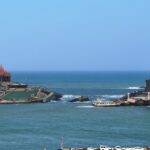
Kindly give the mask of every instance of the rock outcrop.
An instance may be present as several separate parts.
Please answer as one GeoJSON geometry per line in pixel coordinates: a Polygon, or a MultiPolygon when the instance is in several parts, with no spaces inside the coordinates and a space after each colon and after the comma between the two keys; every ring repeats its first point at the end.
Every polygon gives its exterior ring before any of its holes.
{"type": "Polygon", "coordinates": [[[48,99],[51,100],[55,100],[56,101],[60,100],[61,97],[62,99],[62,95],[60,93],[54,92],[50,92],[49,97],[48,99]]]}
{"type": "Polygon", "coordinates": [[[80,97],[70,100],[69,102],[82,102],[89,101],[89,98],[84,96],[80,96],[80,97]]]}

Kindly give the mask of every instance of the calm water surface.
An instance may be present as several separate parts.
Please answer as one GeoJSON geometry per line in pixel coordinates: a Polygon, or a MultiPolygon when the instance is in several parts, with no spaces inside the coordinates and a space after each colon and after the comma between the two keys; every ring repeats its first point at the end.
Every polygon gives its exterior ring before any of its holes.
{"type": "MultiPolygon", "coordinates": [[[[69,103],[64,100],[61,102],[53,102],[45,104],[35,104],[13,105],[0,105],[0,149],[5,150],[41,150],[44,145],[50,150],[54,150],[60,147],[61,136],[64,136],[64,145],[72,147],[89,146],[98,146],[99,144],[112,145],[132,146],[137,145],[141,146],[148,145],[150,146],[150,107],[128,107],[106,108],[98,108],[90,107],[90,103],[69,103]]],[[[55,91],[60,92],[66,95],[82,95],[89,96],[91,99],[97,96],[103,96],[109,98],[125,94],[137,89],[141,86],[145,85],[145,79],[150,78],[150,72],[13,72],[13,80],[15,80],[38,86],[43,86],[55,91]]]]}

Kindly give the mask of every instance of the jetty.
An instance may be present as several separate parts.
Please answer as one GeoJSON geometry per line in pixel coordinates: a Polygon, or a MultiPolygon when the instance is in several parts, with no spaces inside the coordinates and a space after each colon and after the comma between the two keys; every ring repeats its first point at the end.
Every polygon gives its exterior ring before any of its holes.
{"type": "Polygon", "coordinates": [[[124,96],[117,100],[114,100],[115,103],[119,103],[121,107],[122,106],[150,106],[150,79],[148,80],[146,80],[146,86],[144,90],[135,91],[131,93],[126,93],[128,94],[124,96]]]}
{"type": "Polygon", "coordinates": [[[6,71],[5,70],[1,65],[0,67],[0,104],[17,104],[34,103],[44,103],[48,102],[52,100],[59,100],[62,96],[61,94],[51,91],[48,90],[48,89],[40,87],[36,87],[30,86],[26,84],[11,81],[11,74],[6,71]]]}
{"type": "Polygon", "coordinates": [[[146,87],[142,90],[135,91],[131,93],[127,93],[126,95],[121,97],[122,98],[111,100],[112,101],[105,100],[98,98],[94,101],[92,101],[92,105],[96,107],[111,107],[126,106],[150,106],[150,79],[148,80],[146,80],[146,87]]]}

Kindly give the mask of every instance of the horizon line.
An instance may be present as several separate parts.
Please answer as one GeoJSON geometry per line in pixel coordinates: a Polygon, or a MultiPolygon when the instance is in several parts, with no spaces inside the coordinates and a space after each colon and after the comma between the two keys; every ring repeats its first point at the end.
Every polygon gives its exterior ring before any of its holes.
{"type": "Polygon", "coordinates": [[[9,72],[150,72],[150,70],[9,70],[9,72]]]}

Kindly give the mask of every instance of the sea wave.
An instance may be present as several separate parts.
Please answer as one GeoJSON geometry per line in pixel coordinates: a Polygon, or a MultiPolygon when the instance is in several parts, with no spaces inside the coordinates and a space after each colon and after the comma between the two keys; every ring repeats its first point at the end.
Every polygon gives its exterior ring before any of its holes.
{"type": "Polygon", "coordinates": [[[85,101],[83,102],[77,101],[72,103],[80,104],[84,103],[88,104],[92,102],[90,101],[85,101]]]}
{"type": "Polygon", "coordinates": [[[78,95],[63,95],[61,99],[62,100],[66,100],[66,101],[70,100],[81,97],[78,95]]]}
{"type": "Polygon", "coordinates": [[[144,89],[144,87],[136,86],[132,86],[134,87],[129,87],[126,89],[135,90],[144,89]]]}
{"type": "Polygon", "coordinates": [[[86,105],[84,106],[77,106],[77,108],[93,108],[95,106],[86,105]]]}
{"type": "MultiPolygon", "coordinates": [[[[115,99],[123,97],[125,95],[90,95],[88,96],[91,100],[96,98],[99,97],[106,99],[115,99]]],[[[69,101],[73,99],[78,98],[81,96],[79,95],[62,95],[64,96],[60,99],[63,101],[69,101]]],[[[74,102],[77,103],[90,103],[90,101],[86,101],[84,102],[74,102]]]]}
{"type": "Polygon", "coordinates": [[[125,95],[102,95],[102,98],[106,98],[106,99],[108,98],[112,99],[116,98],[120,98],[124,96],[125,95]]]}

